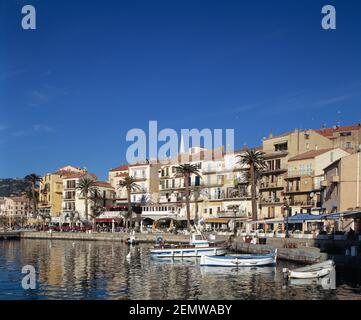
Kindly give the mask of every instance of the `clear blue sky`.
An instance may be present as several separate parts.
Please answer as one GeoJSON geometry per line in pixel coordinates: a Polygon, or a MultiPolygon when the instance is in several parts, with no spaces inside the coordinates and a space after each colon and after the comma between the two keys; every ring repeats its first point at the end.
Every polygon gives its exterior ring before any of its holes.
{"type": "Polygon", "coordinates": [[[128,130],[134,128],[147,128],[149,120],[157,120],[160,128],[234,128],[236,147],[260,145],[263,137],[272,132],[276,134],[296,128],[317,128],[323,125],[332,126],[339,120],[341,125],[361,122],[361,1],[323,1],[311,0],[290,1],[152,0],[136,1],[0,0],[0,177],[20,177],[32,172],[43,174],[66,164],[86,167],[103,179],[108,169],[125,162],[125,153],[129,143],[124,139],[128,130]],[[34,4],[37,10],[37,31],[24,31],[21,27],[21,7],[25,4],[34,4]],[[327,31],[321,29],[321,9],[324,4],[334,4],[337,11],[337,30],[327,31]]]}

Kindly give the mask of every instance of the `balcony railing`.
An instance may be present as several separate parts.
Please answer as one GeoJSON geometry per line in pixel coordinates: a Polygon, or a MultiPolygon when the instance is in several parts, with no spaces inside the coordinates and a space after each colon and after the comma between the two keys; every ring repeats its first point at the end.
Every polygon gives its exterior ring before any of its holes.
{"type": "Polygon", "coordinates": [[[269,182],[267,183],[261,182],[260,187],[260,189],[264,189],[279,188],[283,188],[283,184],[281,183],[273,182],[269,182]]]}
{"type": "Polygon", "coordinates": [[[307,176],[310,177],[314,176],[314,171],[312,170],[300,171],[302,170],[292,170],[294,171],[289,171],[285,174],[285,178],[292,178],[303,177],[307,176]]]}

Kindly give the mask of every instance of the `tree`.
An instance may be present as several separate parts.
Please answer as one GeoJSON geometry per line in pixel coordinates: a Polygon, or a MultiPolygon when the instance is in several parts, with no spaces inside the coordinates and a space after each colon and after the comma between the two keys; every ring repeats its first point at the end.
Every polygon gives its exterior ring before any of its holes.
{"type": "MultiPolygon", "coordinates": [[[[130,227],[132,226],[132,211],[131,196],[131,192],[134,191],[140,190],[141,188],[136,182],[135,178],[131,176],[125,176],[124,178],[119,181],[118,188],[121,189],[126,189],[127,193],[128,210],[126,219],[129,219],[130,227]]],[[[128,231],[128,227],[126,227],[127,229],[128,231]]]]}
{"type": "Polygon", "coordinates": [[[80,194],[84,197],[85,211],[85,219],[88,220],[88,203],[89,197],[91,197],[94,193],[98,191],[98,188],[97,188],[95,179],[88,175],[84,175],[86,176],[81,177],[78,182],[76,186],[76,190],[80,190],[80,194]]]}
{"type": "Polygon", "coordinates": [[[33,210],[33,213],[36,217],[37,213],[37,206],[38,200],[37,187],[38,183],[41,179],[42,178],[34,173],[33,173],[26,176],[25,176],[24,180],[29,183],[30,183],[31,187],[31,198],[33,210]]]}
{"type": "Polygon", "coordinates": [[[256,188],[256,177],[259,172],[263,170],[266,166],[263,152],[250,149],[245,153],[237,156],[239,159],[238,164],[248,167],[249,173],[249,178],[251,186],[252,210],[252,220],[255,221],[257,220],[257,211],[256,188]]]}
{"type": "Polygon", "coordinates": [[[101,214],[103,211],[103,206],[98,203],[102,203],[104,200],[104,198],[99,191],[100,190],[95,190],[90,197],[90,199],[93,204],[91,207],[91,211],[90,215],[93,220],[93,231],[97,230],[96,229],[96,218],[101,215],[101,214]]]}
{"type": "Polygon", "coordinates": [[[190,164],[182,164],[176,167],[175,166],[177,175],[179,175],[184,178],[185,194],[186,205],[187,221],[187,227],[188,231],[191,231],[190,214],[190,189],[189,182],[191,175],[195,175],[201,177],[201,176],[198,169],[196,165],[190,164]]]}

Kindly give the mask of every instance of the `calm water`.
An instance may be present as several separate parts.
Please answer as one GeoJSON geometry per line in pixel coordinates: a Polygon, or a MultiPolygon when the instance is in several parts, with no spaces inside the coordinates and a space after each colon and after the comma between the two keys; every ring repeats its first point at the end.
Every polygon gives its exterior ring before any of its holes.
{"type": "Polygon", "coordinates": [[[280,261],[276,267],[268,267],[252,270],[248,269],[234,270],[220,268],[200,268],[196,260],[182,261],[155,261],[148,256],[149,244],[129,248],[121,243],[99,242],[77,242],[57,240],[20,240],[16,241],[0,241],[0,299],[357,299],[361,299],[361,275],[337,271],[337,290],[325,290],[319,285],[293,285],[284,286],[281,269],[286,266],[290,267],[295,266],[280,261]],[[24,290],[21,286],[21,270],[24,265],[33,265],[37,271],[37,290],[24,290]],[[127,259],[129,249],[131,257],[127,259]]]}

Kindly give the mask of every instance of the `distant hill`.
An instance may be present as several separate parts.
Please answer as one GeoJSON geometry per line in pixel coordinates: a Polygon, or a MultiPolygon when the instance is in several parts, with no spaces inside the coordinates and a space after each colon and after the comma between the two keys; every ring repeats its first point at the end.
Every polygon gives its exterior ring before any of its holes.
{"type": "Polygon", "coordinates": [[[2,179],[0,177],[0,197],[8,196],[12,196],[12,195],[16,196],[21,194],[23,192],[29,187],[29,183],[28,183],[23,179],[14,179],[10,178],[2,179]]]}

